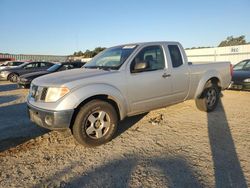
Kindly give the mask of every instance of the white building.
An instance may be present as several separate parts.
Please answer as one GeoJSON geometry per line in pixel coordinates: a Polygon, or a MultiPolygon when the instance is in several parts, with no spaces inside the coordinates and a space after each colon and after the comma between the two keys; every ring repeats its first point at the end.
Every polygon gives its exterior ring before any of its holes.
{"type": "Polygon", "coordinates": [[[250,59],[250,44],[246,45],[242,45],[225,47],[205,48],[199,49],[195,49],[185,50],[186,52],[188,57],[188,61],[193,62],[201,62],[216,61],[214,62],[223,61],[229,61],[233,64],[235,64],[242,60],[246,59],[250,59]]]}

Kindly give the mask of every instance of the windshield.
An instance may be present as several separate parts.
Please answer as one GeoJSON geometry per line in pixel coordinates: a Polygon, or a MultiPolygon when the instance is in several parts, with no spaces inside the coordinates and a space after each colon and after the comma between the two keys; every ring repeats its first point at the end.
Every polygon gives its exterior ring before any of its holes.
{"type": "Polygon", "coordinates": [[[47,69],[47,71],[51,72],[55,72],[56,71],[60,68],[62,64],[56,64],[47,69]]]}
{"type": "Polygon", "coordinates": [[[136,45],[132,45],[128,46],[122,46],[110,48],[106,50],[99,55],[94,58],[83,66],[85,68],[92,68],[109,69],[113,69],[118,70],[120,67],[126,60],[136,48],[136,45]]]}
{"type": "Polygon", "coordinates": [[[250,70],[250,60],[248,61],[243,61],[237,64],[233,67],[233,70],[250,70]]]}

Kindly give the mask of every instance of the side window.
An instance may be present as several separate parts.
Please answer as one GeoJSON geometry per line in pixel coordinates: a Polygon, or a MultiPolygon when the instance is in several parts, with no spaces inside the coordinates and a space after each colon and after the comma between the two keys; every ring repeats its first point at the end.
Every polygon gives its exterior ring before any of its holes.
{"type": "Polygon", "coordinates": [[[22,62],[13,62],[12,66],[18,66],[22,64],[22,62]]]}
{"type": "Polygon", "coordinates": [[[72,69],[74,68],[74,66],[70,64],[66,64],[62,66],[59,70],[60,71],[72,69]]]}
{"type": "Polygon", "coordinates": [[[146,63],[146,68],[138,72],[151,71],[163,69],[164,69],[165,65],[164,55],[163,52],[162,47],[158,46],[150,46],[142,49],[136,56],[132,62],[130,68],[131,72],[137,72],[135,69],[135,65],[141,63],[146,63]]]}
{"type": "Polygon", "coordinates": [[[241,70],[246,66],[244,65],[248,62],[245,61],[243,61],[239,63],[235,65],[234,65],[233,69],[236,70],[241,70]]]}
{"type": "Polygon", "coordinates": [[[41,62],[40,65],[40,67],[45,67],[47,65],[43,62],[41,62]]]}
{"type": "Polygon", "coordinates": [[[14,66],[14,62],[9,62],[5,65],[8,66],[14,66]]]}
{"type": "Polygon", "coordinates": [[[31,63],[27,65],[24,67],[27,69],[29,69],[37,67],[37,63],[31,63]]]}
{"type": "Polygon", "coordinates": [[[183,65],[183,61],[182,58],[181,53],[178,46],[176,45],[168,45],[168,47],[172,63],[173,68],[176,68],[182,65],[183,65]]]}
{"type": "Polygon", "coordinates": [[[74,66],[70,64],[66,66],[66,69],[73,69],[74,67],[74,66]]]}
{"type": "Polygon", "coordinates": [[[40,67],[49,67],[51,65],[49,63],[45,62],[40,62],[40,67]]]}
{"type": "Polygon", "coordinates": [[[245,64],[244,69],[249,70],[250,70],[250,61],[249,61],[245,64]]]}

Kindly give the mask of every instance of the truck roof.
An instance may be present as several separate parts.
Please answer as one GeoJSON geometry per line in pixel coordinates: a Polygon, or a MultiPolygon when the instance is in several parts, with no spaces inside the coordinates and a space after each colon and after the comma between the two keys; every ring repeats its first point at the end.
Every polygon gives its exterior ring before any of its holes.
{"type": "Polygon", "coordinates": [[[112,47],[126,46],[130,46],[137,45],[141,46],[146,45],[157,45],[172,44],[180,44],[179,42],[173,41],[153,41],[149,42],[142,42],[130,43],[119,45],[114,46],[112,47]]]}

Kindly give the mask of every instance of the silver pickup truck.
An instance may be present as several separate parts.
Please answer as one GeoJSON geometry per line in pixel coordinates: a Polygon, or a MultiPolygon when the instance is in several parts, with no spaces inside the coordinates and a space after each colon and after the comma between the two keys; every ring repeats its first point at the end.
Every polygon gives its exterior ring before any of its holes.
{"type": "Polygon", "coordinates": [[[31,121],[43,127],[53,130],[70,128],[76,140],[81,144],[88,146],[96,146],[107,142],[111,140],[117,128],[118,121],[122,120],[126,117],[150,111],[151,110],[164,107],[191,99],[195,99],[197,107],[203,111],[209,112],[215,109],[218,103],[220,96],[220,91],[228,87],[231,79],[231,67],[229,62],[211,63],[194,65],[188,62],[183,47],[177,42],[148,42],[116,46],[107,49],[92,59],[89,63],[85,64],[83,68],[55,73],[37,78],[32,82],[28,98],[27,99],[28,111],[31,121]]]}

